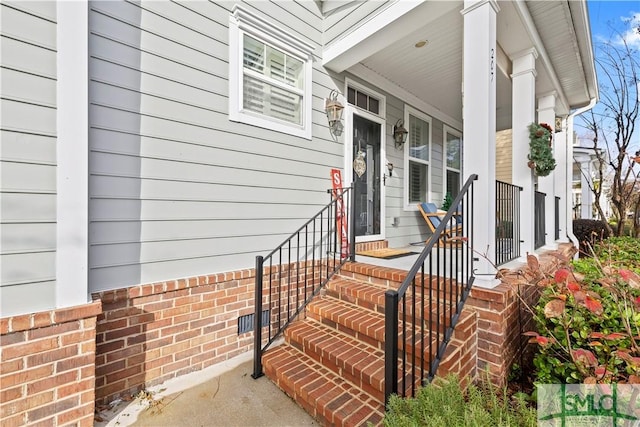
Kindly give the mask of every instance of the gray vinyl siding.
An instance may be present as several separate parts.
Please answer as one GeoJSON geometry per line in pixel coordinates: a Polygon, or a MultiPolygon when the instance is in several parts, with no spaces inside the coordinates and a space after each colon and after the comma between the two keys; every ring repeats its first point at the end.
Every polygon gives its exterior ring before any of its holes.
{"type": "Polygon", "coordinates": [[[56,210],[56,2],[3,2],[0,6],[1,51],[0,89],[1,114],[0,120],[2,147],[0,154],[0,317],[50,309],[55,307],[56,210]]]}
{"type": "Polygon", "coordinates": [[[336,9],[327,14],[324,18],[324,35],[323,37],[325,48],[361,26],[374,16],[380,13],[390,5],[394,3],[393,1],[383,1],[378,0],[374,1],[355,1],[349,2],[344,6],[336,9]]]}
{"type": "Polygon", "coordinates": [[[228,22],[233,2],[91,2],[90,7],[90,159],[90,292],[144,283],[253,267],[256,255],[269,252],[328,202],[329,169],[343,165],[343,146],[329,138],[323,100],[336,85],[320,65],[322,17],[314,3],[250,2],[243,7],[315,47],[313,68],[312,129],[313,141],[228,120],[229,35],[228,22]]]}

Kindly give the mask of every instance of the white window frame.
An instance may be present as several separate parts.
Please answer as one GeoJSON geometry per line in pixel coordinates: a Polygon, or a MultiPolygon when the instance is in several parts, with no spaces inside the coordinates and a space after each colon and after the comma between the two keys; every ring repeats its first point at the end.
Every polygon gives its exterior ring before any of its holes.
{"type": "Polygon", "coordinates": [[[379,101],[379,113],[377,114],[373,113],[370,111],[357,106],[353,104],[348,104],[360,111],[363,111],[374,116],[378,116],[384,119],[386,116],[386,96],[367,87],[348,77],[346,77],[344,86],[343,95],[346,105],[348,102],[348,88],[350,87],[355,89],[358,91],[376,99],[379,101]]]}
{"type": "Polygon", "coordinates": [[[463,154],[462,152],[463,148],[463,144],[462,133],[446,125],[443,125],[443,153],[442,157],[443,161],[443,182],[442,197],[443,201],[446,196],[447,190],[447,171],[452,170],[450,171],[458,172],[460,176],[459,181],[461,188],[462,186],[463,154]],[[447,157],[446,153],[448,140],[447,139],[447,135],[452,135],[456,137],[460,140],[460,169],[456,169],[448,166],[447,163],[447,157]]]}
{"type": "Polygon", "coordinates": [[[256,126],[312,140],[312,76],[313,46],[300,39],[286,33],[275,25],[250,12],[239,5],[234,5],[229,20],[229,120],[256,126]],[[243,43],[245,34],[303,62],[303,69],[302,119],[302,125],[299,125],[244,109],[243,104],[243,43]]]}
{"type": "MultiPolygon", "coordinates": [[[[410,115],[415,117],[429,124],[428,141],[428,154],[429,160],[426,161],[418,159],[412,160],[426,165],[428,169],[427,180],[427,193],[426,195],[427,201],[431,201],[432,195],[431,191],[433,166],[432,155],[432,148],[433,122],[431,117],[424,113],[410,106],[405,105],[404,114],[404,126],[408,128],[410,121],[410,115]]],[[[404,186],[404,211],[417,211],[418,209],[417,204],[409,201],[409,170],[410,158],[409,151],[410,145],[408,141],[404,144],[404,186]]]]}

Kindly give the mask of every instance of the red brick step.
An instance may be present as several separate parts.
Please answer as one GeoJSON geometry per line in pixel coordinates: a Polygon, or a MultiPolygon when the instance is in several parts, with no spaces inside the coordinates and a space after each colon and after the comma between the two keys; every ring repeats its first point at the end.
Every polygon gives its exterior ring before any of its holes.
{"type": "Polygon", "coordinates": [[[307,355],[288,345],[284,345],[268,350],[263,356],[263,365],[265,374],[271,378],[276,384],[299,404],[311,415],[323,424],[340,427],[367,425],[370,421],[373,425],[380,425],[384,412],[384,407],[381,400],[375,399],[335,373],[320,364],[307,355]]]}

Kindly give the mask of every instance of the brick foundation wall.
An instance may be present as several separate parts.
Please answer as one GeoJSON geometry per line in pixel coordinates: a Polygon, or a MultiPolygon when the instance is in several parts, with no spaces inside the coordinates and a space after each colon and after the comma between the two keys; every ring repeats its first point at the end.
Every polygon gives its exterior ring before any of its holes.
{"type": "Polygon", "coordinates": [[[148,386],[158,384],[171,378],[202,369],[250,350],[253,342],[253,333],[237,334],[237,317],[253,313],[254,283],[254,270],[238,271],[135,286],[128,288],[100,292],[93,296],[102,300],[103,312],[98,318],[96,337],[96,403],[101,404],[107,403],[118,397],[133,394],[148,386]]]}
{"type": "Polygon", "coordinates": [[[89,304],[56,310],[0,319],[0,423],[3,427],[41,425],[52,426],[65,425],[94,426],[95,337],[96,317],[101,311],[101,305],[98,301],[89,304]]]}
{"type": "MultiPolygon", "coordinates": [[[[522,341],[519,325],[519,315],[522,315],[523,325],[531,321],[531,316],[519,303],[517,292],[509,285],[504,283],[493,289],[473,288],[467,303],[469,309],[474,310],[478,315],[478,369],[479,373],[487,370],[492,382],[501,386],[506,383],[511,366],[521,347],[522,341]]],[[[527,330],[523,328],[523,332],[527,330]]]]}
{"type": "MultiPolygon", "coordinates": [[[[526,345],[528,339],[521,334],[535,329],[535,324],[532,315],[521,301],[525,302],[530,307],[534,307],[539,297],[539,291],[535,285],[525,284],[523,268],[504,273],[502,283],[493,289],[486,289],[473,287],[470,296],[465,305],[465,310],[471,310],[476,312],[478,316],[478,356],[478,374],[486,369],[492,382],[500,386],[506,384],[512,366],[526,345]]],[[[551,251],[540,255],[538,259],[542,269],[548,268],[554,270],[550,266],[559,262],[551,251]]],[[[574,248],[571,244],[561,244],[557,252],[569,258],[572,256],[574,248]]]]}
{"type": "Polygon", "coordinates": [[[445,376],[450,373],[454,373],[458,375],[458,379],[463,387],[466,387],[469,381],[473,381],[477,375],[477,366],[478,340],[477,335],[478,323],[477,312],[463,309],[461,316],[448,345],[444,356],[438,370],[438,376],[445,376]]]}
{"type": "MultiPolygon", "coordinates": [[[[107,404],[118,397],[131,395],[145,388],[178,376],[203,369],[253,349],[254,331],[238,334],[238,317],[254,313],[255,269],[238,271],[167,281],[96,293],[94,297],[102,300],[103,312],[98,318],[96,337],[96,404],[107,404]]],[[[286,312],[278,316],[277,309],[295,311],[292,301],[302,301],[309,296],[321,273],[326,271],[326,265],[317,260],[312,262],[269,267],[265,266],[263,299],[265,310],[271,300],[271,321],[286,320],[286,312]],[[269,270],[271,270],[272,295],[269,296],[269,270]],[[280,301],[275,294],[276,290],[281,292],[280,301]],[[279,277],[284,281],[276,286],[279,277]]],[[[267,327],[263,333],[263,344],[267,339],[267,327]]]]}

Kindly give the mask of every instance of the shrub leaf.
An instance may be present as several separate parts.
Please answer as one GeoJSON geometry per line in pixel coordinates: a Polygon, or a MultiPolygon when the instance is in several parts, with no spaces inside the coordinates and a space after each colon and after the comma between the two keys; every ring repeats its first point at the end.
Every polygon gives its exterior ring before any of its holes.
{"type": "Polygon", "coordinates": [[[565,307],[565,302],[560,299],[553,299],[546,304],[544,308],[544,313],[546,318],[553,318],[560,317],[564,311],[565,307]]]}

